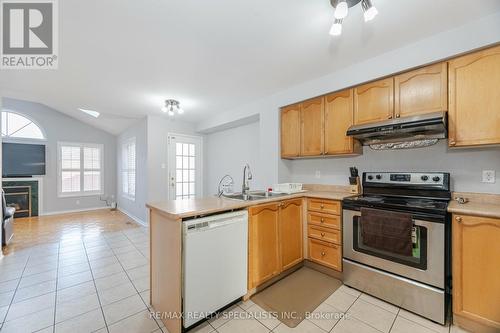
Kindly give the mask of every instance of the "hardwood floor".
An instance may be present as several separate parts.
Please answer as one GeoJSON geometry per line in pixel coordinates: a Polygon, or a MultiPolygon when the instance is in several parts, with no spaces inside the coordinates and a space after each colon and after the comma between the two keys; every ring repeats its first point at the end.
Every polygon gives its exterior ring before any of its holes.
{"type": "Polygon", "coordinates": [[[3,253],[7,254],[41,244],[52,243],[72,239],[81,238],[85,236],[98,235],[105,232],[110,232],[136,228],[141,227],[126,215],[118,211],[111,211],[107,209],[93,211],[27,218],[17,218],[14,222],[14,237],[12,242],[6,247],[2,248],[3,253]]]}

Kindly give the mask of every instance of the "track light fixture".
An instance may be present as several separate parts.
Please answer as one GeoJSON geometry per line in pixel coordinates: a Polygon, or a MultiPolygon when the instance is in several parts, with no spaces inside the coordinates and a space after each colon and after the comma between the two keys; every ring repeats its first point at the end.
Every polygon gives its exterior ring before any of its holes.
{"type": "Polygon", "coordinates": [[[330,35],[335,36],[341,35],[342,31],[342,24],[343,20],[347,17],[349,9],[350,8],[360,3],[360,1],[363,11],[364,21],[367,22],[373,20],[378,13],[378,10],[373,5],[371,0],[330,0],[331,4],[335,8],[334,15],[335,19],[333,24],[330,30],[330,35]]]}

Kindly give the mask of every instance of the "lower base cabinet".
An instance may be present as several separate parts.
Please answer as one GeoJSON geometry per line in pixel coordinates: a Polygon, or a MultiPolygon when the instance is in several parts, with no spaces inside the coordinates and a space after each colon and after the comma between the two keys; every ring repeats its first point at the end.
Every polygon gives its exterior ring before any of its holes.
{"type": "Polygon", "coordinates": [[[252,290],[275,276],[299,263],[303,260],[303,246],[302,199],[291,199],[285,201],[259,205],[255,206],[249,208],[249,242],[248,273],[248,290],[252,290]]]}
{"type": "Polygon", "coordinates": [[[500,332],[500,219],[473,216],[453,215],[452,234],[452,263],[453,285],[453,311],[456,321],[466,329],[476,332],[500,332]],[[483,329],[477,329],[480,324],[483,329]],[[464,320],[459,321],[456,317],[464,320]]]}
{"type": "Polygon", "coordinates": [[[312,261],[336,270],[339,271],[341,270],[342,252],[340,246],[335,244],[317,240],[309,238],[309,259],[312,261]]]}
{"type": "Polygon", "coordinates": [[[308,224],[307,228],[308,232],[308,256],[310,260],[316,263],[341,272],[342,268],[342,214],[341,203],[335,200],[319,199],[308,199],[308,224]]]}

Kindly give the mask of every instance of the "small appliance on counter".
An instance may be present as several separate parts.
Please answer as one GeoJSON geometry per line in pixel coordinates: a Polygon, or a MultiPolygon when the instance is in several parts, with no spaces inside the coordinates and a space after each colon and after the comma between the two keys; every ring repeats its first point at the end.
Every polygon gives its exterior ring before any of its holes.
{"type": "Polygon", "coordinates": [[[361,187],[359,173],[357,167],[350,167],[350,178],[349,176],[350,192],[353,194],[360,194],[361,192],[361,187]]]}
{"type": "Polygon", "coordinates": [[[283,183],[279,184],[273,184],[272,191],[274,193],[278,193],[291,194],[296,193],[305,192],[305,190],[303,190],[303,184],[301,183],[283,183]]]}

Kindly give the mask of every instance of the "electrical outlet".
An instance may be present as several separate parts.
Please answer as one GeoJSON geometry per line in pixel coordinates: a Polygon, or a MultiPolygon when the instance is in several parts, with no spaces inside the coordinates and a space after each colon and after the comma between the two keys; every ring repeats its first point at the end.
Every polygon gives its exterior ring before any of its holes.
{"type": "Polygon", "coordinates": [[[482,173],[482,182],[485,183],[494,183],[496,182],[495,171],[493,170],[483,170],[482,173]]]}
{"type": "Polygon", "coordinates": [[[320,177],[321,179],[321,171],[317,170],[316,170],[315,174],[315,178],[319,179],[320,177]]]}

